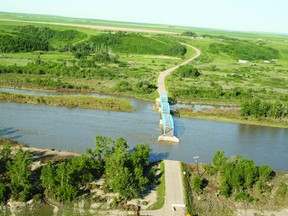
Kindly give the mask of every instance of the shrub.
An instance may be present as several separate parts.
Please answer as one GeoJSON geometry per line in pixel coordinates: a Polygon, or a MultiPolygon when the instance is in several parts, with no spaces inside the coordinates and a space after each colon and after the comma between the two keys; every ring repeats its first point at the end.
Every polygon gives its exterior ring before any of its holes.
{"type": "Polygon", "coordinates": [[[197,68],[193,67],[194,66],[184,65],[186,66],[181,66],[177,69],[175,73],[180,77],[185,78],[199,77],[200,75],[200,73],[197,68]]]}
{"type": "Polygon", "coordinates": [[[192,181],[192,188],[197,194],[201,194],[203,191],[203,181],[199,176],[195,176],[192,181]]]}
{"type": "Polygon", "coordinates": [[[252,202],[253,200],[253,198],[248,194],[243,192],[239,192],[235,197],[235,201],[241,201],[252,202]]]}

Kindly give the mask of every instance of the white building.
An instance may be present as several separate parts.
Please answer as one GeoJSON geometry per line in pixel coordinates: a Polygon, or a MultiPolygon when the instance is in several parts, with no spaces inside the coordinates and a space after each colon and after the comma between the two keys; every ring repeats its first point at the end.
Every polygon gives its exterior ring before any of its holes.
{"type": "Polygon", "coordinates": [[[238,63],[242,63],[245,64],[250,62],[247,60],[238,60],[238,63]]]}

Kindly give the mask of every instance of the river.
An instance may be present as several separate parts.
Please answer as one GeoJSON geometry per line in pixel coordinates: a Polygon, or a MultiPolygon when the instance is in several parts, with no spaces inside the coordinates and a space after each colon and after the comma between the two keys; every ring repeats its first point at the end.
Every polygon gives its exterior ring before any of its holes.
{"type": "MultiPolygon", "coordinates": [[[[223,150],[230,156],[238,154],[255,161],[257,165],[269,164],[272,169],[284,171],[288,171],[288,129],[277,128],[242,124],[183,118],[174,118],[176,135],[180,140],[179,144],[160,143],[156,140],[160,134],[159,121],[159,114],[152,109],[153,103],[133,99],[129,99],[135,108],[136,112],[130,113],[81,109],[70,109],[62,107],[55,107],[40,105],[21,104],[9,103],[0,103],[0,127],[3,137],[10,138],[34,147],[45,148],[54,148],[60,150],[66,150],[84,153],[86,149],[94,147],[94,139],[96,135],[102,135],[114,138],[124,137],[132,148],[135,144],[149,143],[154,152],[151,155],[151,160],[168,159],[178,160],[190,163],[194,163],[193,156],[199,156],[199,163],[210,163],[216,150],[223,150]]],[[[19,92],[31,94],[40,94],[44,95],[53,93],[22,91],[19,92]]],[[[12,91],[8,89],[1,89],[2,91],[12,91]]]]}

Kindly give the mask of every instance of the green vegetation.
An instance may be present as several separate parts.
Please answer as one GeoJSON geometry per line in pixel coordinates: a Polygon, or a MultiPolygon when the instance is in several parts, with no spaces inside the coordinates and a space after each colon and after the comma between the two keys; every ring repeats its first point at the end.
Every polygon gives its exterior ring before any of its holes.
{"type": "Polygon", "coordinates": [[[286,196],[287,192],[287,173],[286,175],[282,173],[272,171],[268,165],[264,165],[259,167],[255,166],[254,161],[246,159],[238,155],[233,157],[227,157],[223,151],[217,151],[212,160],[212,165],[200,165],[200,176],[198,176],[196,165],[184,165],[183,169],[186,173],[184,182],[188,207],[187,206],[188,212],[192,215],[232,215],[241,206],[245,205],[246,208],[266,210],[278,209],[288,205],[288,200],[286,196]]]}
{"type": "Polygon", "coordinates": [[[192,190],[199,194],[201,194],[203,191],[203,178],[202,180],[199,176],[195,176],[192,181],[192,190]]]}
{"type": "Polygon", "coordinates": [[[130,112],[133,111],[133,107],[127,99],[107,97],[108,98],[104,98],[89,96],[64,95],[62,96],[45,96],[27,95],[23,94],[13,93],[0,92],[0,102],[28,103],[31,104],[39,104],[53,106],[64,106],[70,108],[98,109],[103,110],[130,112]]]}
{"type": "Polygon", "coordinates": [[[201,50],[201,56],[189,64],[201,72],[201,74],[197,79],[194,77],[179,77],[175,72],[166,80],[169,88],[169,96],[181,103],[196,104],[194,103],[239,106],[249,100],[261,99],[264,102],[273,103],[280,102],[287,105],[287,82],[287,64],[284,60],[287,56],[287,44],[284,37],[280,39],[272,35],[270,40],[265,38],[245,37],[245,40],[236,36],[232,37],[207,35],[201,39],[187,39],[187,37],[179,37],[188,44],[195,46],[201,50]],[[238,59],[245,59],[251,61],[245,64],[238,63],[238,59]]]}
{"type": "Polygon", "coordinates": [[[165,162],[161,161],[160,166],[160,173],[157,175],[160,176],[157,183],[157,199],[155,203],[148,209],[152,210],[155,210],[160,209],[164,206],[165,200],[165,172],[164,163],[165,162]]]}
{"type": "MultiPolygon", "coordinates": [[[[212,120],[226,122],[236,122],[244,124],[250,124],[266,126],[277,127],[287,128],[288,124],[287,117],[279,118],[267,117],[261,116],[263,117],[247,116],[242,116],[241,113],[245,111],[245,108],[241,110],[237,108],[232,108],[226,107],[228,108],[214,107],[216,108],[209,109],[203,108],[199,110],[194,112],[192,108],[178,108],[172,113],[176,116],[181,117],[212,120]]],[[[280,110],[279,108],[279,112],[281,112],[280,110]]],[[[198,102],[201,103],[201,101],[198,102]]]]}
{"type": "Polygon", "coordinates": [[[121,138],[115,140],[97,135],[94,149],[87,149],[86,154],[59,162],[50,162],[34,171],[31,170],[31,154],[23,151],[20,147],[15,150],[5,141],[3,147],[0,152],[1,169],[0,192],[1,203],[6,203],[10,198],[21,201],[26,201],[30,199],[34,196],[40,197],[44,196],[61,203],[70,202],[82,194],[87,194],[91,188],[91,181],[104,177],[106,192],[119,193],[119,200],[129,200],[133,198],[139,198],[148,185],[153,184],[154,178],[154,169],[148,161],[148,158],[151,151],[149,145],[136,145],[133,149],[128,151],[127,141],[121,138]]]}
{"type": "Polygon", "coordinates": [[[263,102],[259,99],[258,99],[254,101],[244,102],[246,103],[242,104],[241,111],[241,116],[251,116],[255,118],[265,118],[282,119],[288,116],[287,107],[283,104],[278,102],[276,103],[268,103],[263,102]]]}
{"type": "Polygon", "coordinates": [[[119,32],[115,34],[110,33],[108,34],[103,34],[91,37],[89,41],[92,45],[103,46],[107,46],[116,52],[122,53],[135,54],[149,54],[158,55],[179,56],[183,56],[186,52],[186,48],[178,43],[163,37],[162,35],[157,37],[158,40],[148,37],[146,37],[140,34],[132,33],[119,32]],[[161,41],[163,39],[165,43],[161,41]]]}
{"type": "Polygon", "coordinates": [[[249,60],[257,60],[274,59],[278,59],[279,57],[279,52],[275,49],[268,47],[262,45],[245,43],[233,42],[231,42],[227,44],[213,43],[209,45],[210,52],[214,54],[226,53],[232,57],[236,60],[242,59],[249,60]]]}
{"type": "Polygon", "coordinates": [[[181,34],[184,36],[195,37],[198,35],[196,33],[189,31],[184,32],[181,34]]]}
{"type": "Polygon", "coordinates": [[[1,170],[0,175],[1,176],[0,181],[0,203],[4,203],[11,197],[13,200],[25,202],[32,198],[32,193],[33,187],[31,181],[32,180],[31,175],[32,174],[29,168],[30,164],[32,163],[31,159],[31,155],[29,153],[25,152],[20,148],[18,147],[12,158],[12,152],[11,147],[8,143],[4,143],[3,147],[0,153],[1,170]]]}
{"type": "Polygon", "coordinates": [[[74,41],[78,41],[88,36],[80,32],[73,30],[56,31],[51,29],[47,27],[43,28],[40,28],[30,25],[26,26],[21,26],[11,29],[14,31],[9,34],[4,35],[0,35],[0,51],[4,53],[13,52],[30,52],[38,50],[45,51],[52,51],[59,48],[60,51],[64,51],[70,48],[70,47],[74,41]]]}
{"type": "Polygon", "coordinates": [[[188,78],[199,77],[200,75],[200,73],[197,68],[192,67],[194,66],[184,65],[186,66],[181,66],[174,72],[173,73],[179,77],[182,78],[188,78]]]}
{"type": "Polygon", "coordinates": [[[269,181],[272,176],[272,172],[269,166],[265,165],[259,168],[257,168],[252,160],[248,160],[240,156],[237,156],[233,158],[228,159],[223,151],[217,151],[214,156],[212,162],[213,166],[208,170],[211,172],[219,172],[219,177],[220,181],[219,183],[221,196],[229,197],[233,194],[238,194],[236,197],[238,199],[246,197],[246,198],[251,197],[247,194],[249,189],[256,185],[256,181],[259,189],[263,190],[265,185],[269,181]],[[238,193],[242,192],[240,195],[238,193]]]}
{"type": "Polygon", "coordinates": [[[145,99],[152,99],[156,97],[156,82],[157,72],[166,68],[172,66],[181,61],[181,58],[171,56],[180,56],[185,58],[186,48],[170,37],[161,35],[147,35],[121,32],[111,33],[98,32],[97,34],[91,34],[87,35],[83,29],[74,30],[65,28],[61,29],[54,27],[38,27],[30,25],[25,26],[16,26],[9,27],[0,22],[0,26],[4,27],[0,36],[6,39],[1,40],[2,46],[0,60],[0,75],[1,77],[0,86],[4,87],[42,89],[68,91],[85,91],[127,95],[145,99]],[[157,58],[157,55],[169,55],[172,57],[163,57],[157,58]],[[12,41],[17,39],[17,44],[12,41]]]}
{"type": "MultiPolygon", "coordinates": [[[[183,42],[199,48],[201,52],[201,56],[188,65],[181,67],[166,79],[170,98],[179,103],[196,104],[194,103],[221,105],[240,106],[246,102],[260,99],[262,104],[282,104],[283,113],[287,113],[288,93],[287,69],[288,65],[286,59],[288,58],[286,36],[230,32],[206,29],[170,26],[115,22],[108,22],[100,20],[82,19],[69,19],[64,17],[42,16],[28,16],[24,14],[0,13],[0,17],[11,19],[16,19],[33,22],[28,24],[14,21],[0,21],[0,36],[2,45],[0,59],[0,86],[14,88],[96,92],[129,96],[147,100],[153,100],[158,97],[156,84],[159,72],[178,64],[192,55],[192,51],[178,42],[183,42]],[[152,30],[159,30],[175,32],[180,34],[136,33],[101,31],[70,26],[50,25],[38,23],[32,24],[36,20],[40,22],[51,22],[84,24],[106,26],[142,28],[152,30]],[[240,59],[250,61],[245,64],[238,63],[240,59]]],[[[191,114],[182,112],[183,116],[195,116],[199,118],[214,118],[218,120],[249,122],[255,124],[282,126],[286,127],[287,121],[285,115],[281,119],[268,116],[258,116],[233,112],[228,114],[218,113],[203,113],[191,114]]]]}

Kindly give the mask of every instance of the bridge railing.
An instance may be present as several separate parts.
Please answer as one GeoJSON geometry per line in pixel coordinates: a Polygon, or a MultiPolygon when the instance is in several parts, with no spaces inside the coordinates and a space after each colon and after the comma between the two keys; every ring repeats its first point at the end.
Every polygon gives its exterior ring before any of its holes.
{"type": "Polygon", "coordinates": [[[174,122],[171,114],[170,113],[171,109],[168,101],[168,97],[167,94],[160,94],[160,105],[161,115],[163,127],[163,135],[165,136],[169,136],[173,137],[174,135],[174,122]]]}

